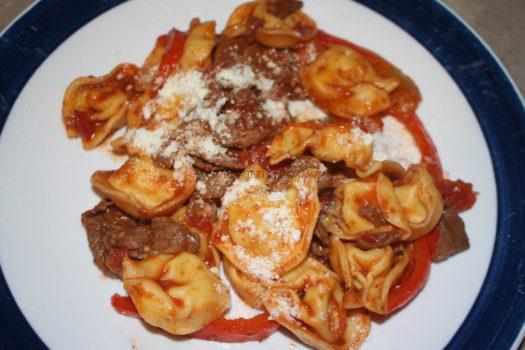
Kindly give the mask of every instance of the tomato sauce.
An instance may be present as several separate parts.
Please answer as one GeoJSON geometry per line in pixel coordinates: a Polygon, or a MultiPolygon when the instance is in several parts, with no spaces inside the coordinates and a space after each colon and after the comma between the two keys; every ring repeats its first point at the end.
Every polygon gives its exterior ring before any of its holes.
{"type": "Polygon", "coordinates": [[[473,184],[464,182],[461,180],[457,180],[453,181],[451,180],[445,179],[440,183],[439,189],[445,201],[449,203],[456,211],[461,212],[465,211],[469,209],[475,204],[478,192],[473,191],[473,184]]]}
{"type": "Polygon", "coordinates": [[[84,142],[91,140],[96,132],[97,126],[102,123],[97,123],[91,120],[90,115],[86,112],[75,111],[73,119],[74,121],[74,126],[84,142]]]}

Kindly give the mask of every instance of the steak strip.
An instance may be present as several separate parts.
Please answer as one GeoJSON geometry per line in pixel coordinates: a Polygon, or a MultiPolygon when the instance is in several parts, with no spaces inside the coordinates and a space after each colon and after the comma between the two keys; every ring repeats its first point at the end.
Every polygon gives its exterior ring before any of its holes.
{"type": "Polygon", "coordinates": [[[82,214],[81,221],[86,230],[89,244],[96,265],[107,277],[122,277],[122,259],[126,256],[136,259],[142,259],[159,254],[176,254],[182,252],[198,253],[200,240],[198,235],[190,231],[182,225],[177,223],[168,217],[160,217],[154,218],[150,221],[141,221],[126,214],[119,209],[109,200],[102,200],[98,205],[82,214]]]}

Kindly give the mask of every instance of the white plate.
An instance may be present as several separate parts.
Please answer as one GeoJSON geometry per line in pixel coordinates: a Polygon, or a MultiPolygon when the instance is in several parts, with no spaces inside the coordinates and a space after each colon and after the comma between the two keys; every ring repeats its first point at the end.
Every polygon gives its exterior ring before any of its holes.
{"type": "MultiPolygon", "coordinates": [[[[238,1],[145,1],[135,0],[118,6],[93,20],[69,38],[41,65],[20,94],[5,125],[0,142],[0,162],[3,170],[0,174],[0,263],[11,291],[28,322],[51,349],[130,349],[132,345],[139,349],[189,349],[197,346],[201,349],[232,348],[275,349],[301,343],[281,332],[263,342],[235,345],[191,340],[180,341],[147,328],[139,321],[119,315],[110,306],[111,294],[122,291],[121,282],[104,278],[93,263],[80,217],[82,212],[93,207],[99,200],[90,187],[89,177],[95,170],[116,168],[119,162],[102,149],[86,153],[78,142],[67,139],[60,117],[62,99],[66,86],[76,77],[89,74],[103,75],[121,62],[142,63],[158,36],[173,27],[184,29],[192,18],[217,19],[219,31],[238,1]]],[[[446,174],[472,183],[480,194],[474,208],[463,215],[471,243],[468,251],[432,267],[430,280],[418,297],[406,307],[382,323],[374,323],[363,349],[417,349],[444,348],[466,316],[480,289],[489,264],[496,230],[496,189],[489,153],[474,114],[458,87],[432,55],[408,34],[380,15],[358,4],[344,0],[307,1],[305,8],[323,30],[377,52],[402,70],[416,82],[423,97],[418,113],[437,146],[446,174]]]]}

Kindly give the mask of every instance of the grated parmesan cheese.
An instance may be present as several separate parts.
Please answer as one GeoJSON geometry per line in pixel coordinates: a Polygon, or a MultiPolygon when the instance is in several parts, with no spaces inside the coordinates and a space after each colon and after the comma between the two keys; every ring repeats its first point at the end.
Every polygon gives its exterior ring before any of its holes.
{"type": "Polygon", "coordinates": [[[401,165],[406,169],[412,164],[420,163],[421,159],[421,154],[411,134],[406,129],[403,124],[390,115],[382,119],[383,123],[383,130],[372,134],[374,147],[373,154],[373,158],[378,161],[387,160],[395,161],[401,165]]]}
{"type": "Polygon", "coordinates": [[[295,227],[294,216],[292,212],[288,206],[286,201],[280,200],[279,207],[263,208],[262,217],[269,231],[273,234],[279,237],[281,241],[287,244],[293,244],[299,242],[301,235],[301,231],[295,227]]]}
{"type": "Polygon", "coordinates": [[[354,127],[351,131],[354,138],[362,142],[366,145],[371,145],[374,141],[374,136],[370,134],[363,131],[358,127],[354,127]]]}
{"type": "Polygon", "coordinates": [[[293,100],[288,102],[287,108],[290,115],[298,122],[304,122],[321,120],[326,118],[328,116],[323,111],[316,106],[309,100],[303,100],[305,101],[297,100],[293,100]]]}
{"type": "Polygon", "coordinates": [[[237,179],[228,189],[224,195],[222,202],[222,206],[226,206],[228,205],[248,192],[249,189],[256,186],[261,186],[262,182],[258,179],[254,177],[252,177],[246,180],[237,179]]]}
{"type": "Polygon", "coordinates": [[[276,319],[282,316],[286,319],[291,320],[294,318],[300,318],[300,314],[297,305],[293,305],[293,301],[281,296],[272,298],[272,307],[268,310],[271,316],[276,319]]]}
{"type": "Polygon", "coordinates": [[[284,201],[286,200],[286,196],[285,192],[273,192],[268,196],[268,200],[273,201],[284,201]]]}
{"type": "Polygon", "coordinates": [[[239,89],[245,88],[255,84],[255,74],[251,67],[247,65],[243,64],[238,64],[229,68],[223,69],[217,73],[216,78],[220,85],[226,87],[230,88],[239,89]]]}
{"type": "Polygon", "coordinates": [[[136,148],[149,155],[152,156],[158,153],[161,149],[163,145],[168,139],[173,131],[174,131],[174,127],[166,123],[162,123],[159,127],[152,131],[142,128],[132,129],[128,129],[124,137],[125,141],[129,144],[134,148],[136,148]]]}
{"type": "Polygon", "coordinates": [[[179,107],[179,113],[183,117],[190,111],[203,103],[210,92],[208,88],[202,72],[195,70],[188,70],[171,76],[168,78],[158,93],[157,102],[159,106],[168,108],[178,101],[183,102],[179,107]]]}
{"type": "Polygon", "coordinates": [[[149,120],[153,115],[157,107],[155,100],[150,100],[145,103],[142,109],[143,116],[145,120],[149,120]]]}
{"type": "Polygon", "coordinates": [[[235,245],[234,248],[235,254],[240,258],[238,259],[246,263],[246,270],[250,273],[254,275],[258,278],[265,281],[270,281],[278,279],[279,275],[275,271],[276,267],[278,266],[279,260],[276,260],[269,257],[254,257],[247,253],[243,247],[239,245],[235,245]]]}
{"type": "Polygon", "coordinates": [[[237,64],[232,67],[220,70],[216,75],[216,79],[221,86],[237,90],[254,86],[256,87],[264,93],[266,93],[270,91],[273,85],[274,81],[259,74],[257,75],[249,65],[243,64],[237,64]]]}
{"type": "Polygon", "coordinates": [[[278,123],[279,123],[284,119],[287,117],[287,112],[284,104],[282,101],[270,100],[266,100],[263,104],[262,106],[264,111],[267,116],[271,118],[273,122],[278,123]]]}

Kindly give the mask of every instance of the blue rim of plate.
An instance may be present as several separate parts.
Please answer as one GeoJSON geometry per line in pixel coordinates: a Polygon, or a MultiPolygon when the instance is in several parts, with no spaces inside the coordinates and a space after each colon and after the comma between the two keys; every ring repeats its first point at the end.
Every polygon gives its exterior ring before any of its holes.
{"type": "MultiPolygon", "coordinates": [[[[511,348],[521,334],[525,318],[525,239],[520,230],[525,224],[525,112],[523,101],[512,82],[497,60],[475,34],[441,3],[427,0],[356,0],[394,22],[426,47],[454,79],[469,102],[483,131],[491,156],[496,177],[498,198],[498,215],[496,239],[489,269],[480,292],[466,318],[446,347],[450,349],[476,348],[480,349],[511,348]]],[[[121,0],[94,1],[90,0],[53,0],[38,2],[4,32],[0,42],[0,132],[14,103],[23,87],[43,61],[64,41],[77,30],[94,18],[125,1],[121,0]]],[[[0,268],[0,349],[48,349],[25,319],[10,292],[0,268]]]]}

